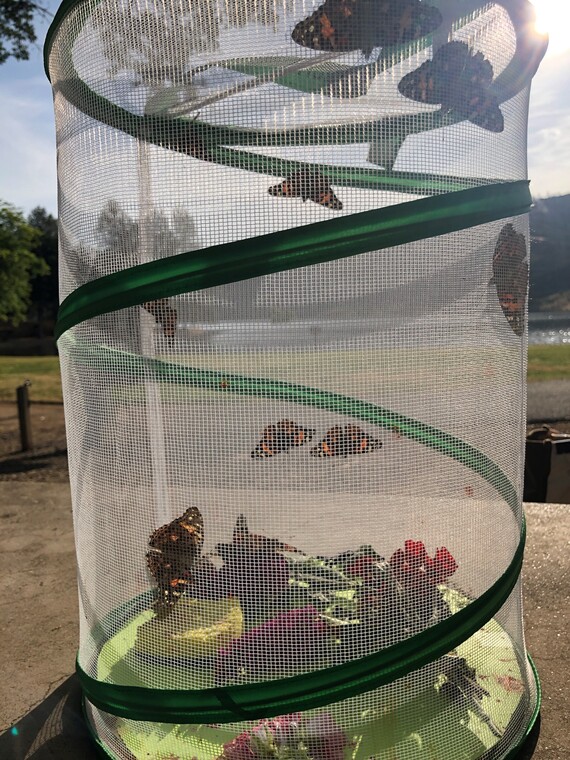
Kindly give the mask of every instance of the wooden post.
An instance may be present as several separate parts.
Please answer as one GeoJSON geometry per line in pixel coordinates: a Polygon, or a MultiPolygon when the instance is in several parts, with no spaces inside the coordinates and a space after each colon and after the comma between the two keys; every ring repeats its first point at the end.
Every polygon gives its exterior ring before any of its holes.
{"type": "Polygon", "coordinates": [[[32,431],[30,415],[30,402],[28,389],[31,382],[27,381],[22,385],[17,388],[17,399],[19,422],[22,451],[27,451],[33,449],[32,435],[32,431]]]}

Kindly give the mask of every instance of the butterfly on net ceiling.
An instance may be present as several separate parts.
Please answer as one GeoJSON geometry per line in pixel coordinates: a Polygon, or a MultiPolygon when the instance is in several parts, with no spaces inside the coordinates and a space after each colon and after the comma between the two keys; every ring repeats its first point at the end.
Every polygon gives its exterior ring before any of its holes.
{"type": "Polygon", "coordinates": [[[275,424],[269,425],[263,431],[262,436],[258,444],[251,453],[251,457],[255,459],[262,459],[272,457],[280,453],[289,451],[293,448],[302,446],[308,442],[314,435],[315,431],[298,425],[290,420],[283,419],[275,424]]]}
{"type": "Polygon", "coordinates": [[[486,130],[498,133],[504,130],[504,119],[496,97],[490,92],[489,87],[493,80],[493,67],[481,52],[473,53],[464,42],[452,41],[437,49],[432,58],[402,78],[398,85],[399,92],[406,97],[415,101],[428,104],[440,104],[445,112],[453,111],[461,117],[486,130]]]}
{"type": "Polygon", "coordinates": [[[153,609],[160,619],[168,615],[180,597],[192,582],[191,572],[201,553],[203,542],[203,518],[198,508],[193,506],[186,510],[184,514],[154,531],[149,538],[149,549],[146,556],[148,569],[156,582],[157,587],[153,609]]]}
{"type": "Polygon", "coordinates": [[[342,210],[343,204],[334,193],[328,180],[317,172],[312,170],[299,170],[279,184],[269,188],[268,194],[279,197],[300,197],[303,201],[310,200],[331,210],[342,210]]]}
{"type": "Polygon", "coordinates": [[[420,0],[327,0],[309,16],[295,26],[291,35],[294,42],[309,49],[322,51],[345,52],[360,50],[367,56],[377,47],[407,43],[420,39],[436,29],[442,22],[442,16],[438,9],[420,0]]]}
{"type": "Polygon", "coordinates": [[[349,424],[344,426],[334,426],[329,429],[321,441],[309,451],[312,456],[323,458],[339,456],[346,457],[350,455],[370,453],[381,448],[383,443],[380,440],[371,438],[365,431],[358,426],[353,424],[349,424]]]}
{"type": "Polygon", "coordinates": [[[526,260],[527,254],[526,242],[523,234],[517,233],[512,224],[508,223],[502,228],[498,237],[492,262],[493,272],[491,283],[495,285],[500,306],[513,332],[519,337],[523,335],[528,283],[529,268],[526,260]]]}

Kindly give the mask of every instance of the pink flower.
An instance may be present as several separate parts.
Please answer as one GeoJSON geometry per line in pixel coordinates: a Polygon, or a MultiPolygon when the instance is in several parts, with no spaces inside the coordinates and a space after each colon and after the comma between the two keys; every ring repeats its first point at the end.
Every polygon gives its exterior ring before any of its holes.
{"type": "Polygon", "coordinates": [[[410,566],[416,568],[425,565],[427,559],[429,560],[425,546],[422,541],[414,541],[410,539],[405,541],[405,553],[406,559],[410,566]]]}
{"type": "Polygon", "coordinates": [[[250,742],[250,735],[247,731],[240,734],[232,740],[223,746],[223,752],[218,760],[255,760],[256,756],[251,747],[250,742]]]}
{"type": "Polygon", "coordinates": [[[391,556],[390,565],[397,580],[408,590],[422,590],[431,584],[436,585],[443,583],[457,570],[458,566],[450,552],[444,547],[438,548],[433,559],[428,556],[424,545],[421,541],[406,540],[404,549],[399,549],[391,556]]]}
{"type": "Polygon", "coordinates": [[[458,568],[458,566],[454,558],[445,546],[437,549],[435,557],[431,565],[428,569],[428,575],[433,582],[437,584],[444,583],[449,577],[455,573],[458,568]]]}

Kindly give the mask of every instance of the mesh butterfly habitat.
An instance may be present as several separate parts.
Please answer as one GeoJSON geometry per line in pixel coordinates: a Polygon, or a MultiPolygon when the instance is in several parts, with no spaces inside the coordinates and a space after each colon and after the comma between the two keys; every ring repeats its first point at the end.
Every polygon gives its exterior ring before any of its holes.
{"type": "Polygon", "coordinates": [[[529,189],[526,177],[526,120],[530,83],[548,44],[534,29],[532,5],[523,0],[189,0],[65,0],[48,34],[44,58],[54,93],[57,132],[62,303],[56,328],[63,379],[80,595],[79,673],[89,728],[102,754],[115,759],[287,760],[511,758],[522,744],[538,714],[540,689],[523,640],[520,579],[525,530],[522,509],[529,189]]]}

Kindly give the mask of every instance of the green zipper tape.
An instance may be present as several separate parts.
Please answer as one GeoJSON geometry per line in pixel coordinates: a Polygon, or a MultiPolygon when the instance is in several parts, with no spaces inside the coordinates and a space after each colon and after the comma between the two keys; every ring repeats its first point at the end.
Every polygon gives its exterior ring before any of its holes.
{"type": "Polygon", "coordinates": [[[145,380],[187,386],[229,394],[280,400],[351,416],[387,429],[397,428],[400,434],[454,459],[485,479],[501,496],[510,507],[517,520],[520,504],[516,489],[499,467],[488,457],[479,450],[456,437],[422,422],[366,401],[324,390],[277,380],[244,376],[223,371],[190,367],[149,357],[145,357],[104,346],[90,346],[67,336],[60,342],[60,352],[72,357],[76,364],[86,362],[92,367],[92,359],[103,360],[108,370],[134,382],[145,380]]]}
{"type": "Polygon", "coordinates": [[[503,218],[528,212],[532,201],[527,180],[480,187],[421,199],[277,232],[176,255],[125,269],[87,283],[70,294],[61,304],[54,332],[57,339],[68,329],[87,319],[152,300],[255,277],[334,260],[440,235],[503,218]]]}
{"type": "MultiPolygon", "coordinates": [[[[525,728],[524,733],[515,746],[511,747],[507,754],[502,760],[529,760],[525,751],[525,758],[522,757],[521,753],[525,748],[526,743],[535,725],[540,713],[541,703],[542,698],[540,681],[536,667],[530,655],[526,656],[532,673],[536,690],[536,700],[533,712],[525,728]]],[[[105,760],[111,759],[118,760],[118,758],[104,742],[102,738],[96,733],[86,712],[86,701],[83,695],[82,704],[82,711],[90,737],[93,742],[99,757],[105,760]]],[[[490,754],[496,755],[495,747],[490,749],[480,760],[484,760],[490,754]]]]}
{"type": "Polygon", "coordinates": [[[173,723],[225,723],[263,718],[321,707],[361,694],[390,683],[434,661],[463,643],[495,615],[507,600],[519,577],[523,559],[526,531],[523,519],[520,541],[510,564],[501,577],[482,595],[451,617],[399,643],[368,656],[339,665],[282,679],[198,690],[173,690],[111,684],[92,678],[77,664],[76,668],[85,696],[94,706],[111,714],[134,720],[173,723]]]}

